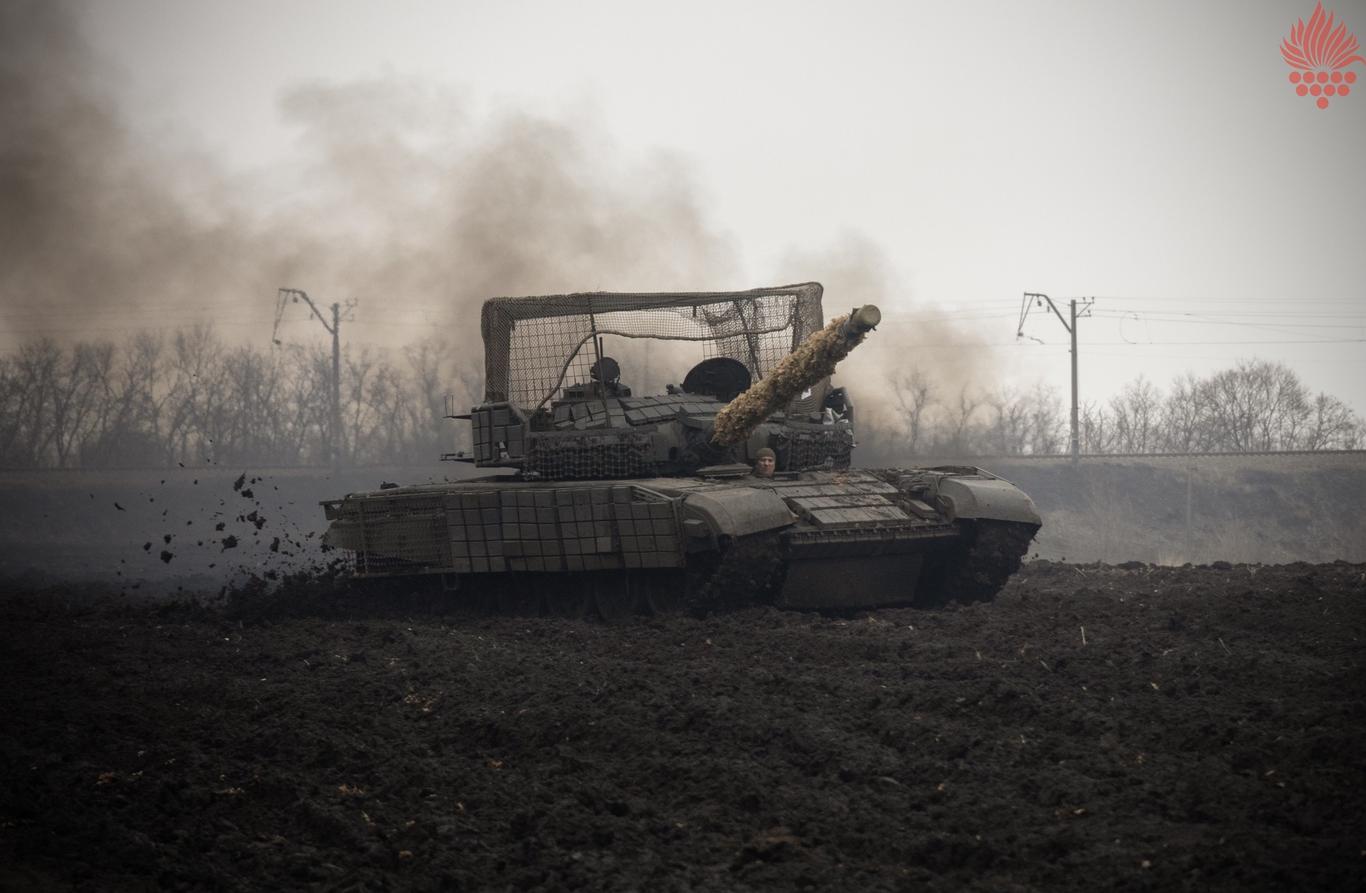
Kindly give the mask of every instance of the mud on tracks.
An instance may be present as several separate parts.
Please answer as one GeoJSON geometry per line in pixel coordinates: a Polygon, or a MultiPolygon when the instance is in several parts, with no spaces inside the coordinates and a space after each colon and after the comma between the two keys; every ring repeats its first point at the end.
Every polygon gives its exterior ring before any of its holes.
{"type": "Polygon", "coordinates": [[[374,609],[235,620],[209,610],[83,602],[79,591],[5,600],[0,628],[0,888],[329,887],[339,889],[752,889],[1167,888],[1358,889],[1366,879],[1361,742],[1366,734],[1366,678],[1361,671],[1366,567],[1345,564],[1184,568],[1076,566],[1029,563],[993,603],[932,612],[894,609],[842,620],[759,608],[711,618],[644,618],[617,625],[374,609]]]}

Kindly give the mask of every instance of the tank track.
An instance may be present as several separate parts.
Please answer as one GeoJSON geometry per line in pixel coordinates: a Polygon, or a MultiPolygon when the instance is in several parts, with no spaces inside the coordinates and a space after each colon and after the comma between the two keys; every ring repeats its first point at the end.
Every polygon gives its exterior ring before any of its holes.
{"type": "MultiPolygon", "coordinates": [[[[602,571],[579,575],[553,574],[527,574],[467,579],[462,582],[463,595],[442,591],[439,577],[370,580],[365,588],[374,596],[382,591],[390,608],[451,608],[453,601],[481,613],[520,616],[548,616],[569,619],[600,619],[610,623],[638,615],[707,614],[773,603],[788,570],[782,538],[775,534],[761,534],[735,541],[718,557],[696,556],[687,568],[641,572],[602,571]]],[[[915,607],[930,608],[990,601],[1018,569],[1038,528],[1027,524],[987,520],[961,521],[966,534],[959,544],[933,557],[927,564],[910,603],[915,607]]]]}
{"type": "Polygon", "coordinates": [[[510,616],[545,616],[566,619],[597,619],[611,623],[639,615],[654,616],[686,613],[698,616],[772,603],[786,572],[783,541],[777,534],[762,534],[735,541],[720,556],[696,555],[686,568],[625,572],[618,570],[575,574],[545,573],[465,578],[455,592],[442,592],[438,576],[365,581],[372,592],[384,592],[390,604],[397,604],[396,591],[411,595],[403,602],[412,606],[417,592],[427,593],[427,603],[458,604],[477,613],[510,616]]]}
{"type": "Polygon", "coordinates": [[[772,603],[776,593],[781,587],[786,568],[783,542],[778,534],[758,534],[733,542],[720,559],[709,566],[692,568],[685,606],[690,613],[699,614],[772,603]]]}
{"type": "Polygon", "coordinates": [[[1036,525],[1005,521],[978,520],[959,522],[972,527],[961,543],[937,558],[926,570],[919,585],[915,603],[919,607],[941,607],[953,602],[964,604],[991,601],[1019,568],[1038,529],[1036,525]]]}

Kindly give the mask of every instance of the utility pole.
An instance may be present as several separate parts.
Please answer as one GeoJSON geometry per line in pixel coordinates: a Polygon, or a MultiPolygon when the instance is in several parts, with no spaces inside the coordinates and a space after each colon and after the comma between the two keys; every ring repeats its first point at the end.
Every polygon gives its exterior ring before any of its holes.
{"type": "Polygon", "coordinates": [[[1025,321],[1032,307],[1042,307],[1046,303],[1070,335],[1071,371],[1071,399],[1070,454],[1074,465],[1079,459],[1079,407],[1077,322],[1080,317],[1088,315],[1094,299],[1086,299],[1080,313],[1078,311],[1078,300],[1070,299],[1070,321],[1064,318],[1054,303],[1048,295],[1039,293],[1024,293],[1016,338],[1024,337],[1023,329],[1025,321]]]}
{"type": "Polygon", "coordinates": [[[348,313],[356,307],[355,300],[348,300],[344,307],[337,302],[330,305],[331,323],[304,290],[290,288],[278,288],[275,327],[272,338],[273,344],[281,343],[276,336],[282,318],[286,301],[297,304],[301,298],[309,307],[312,314],[332,336],[332,369],[330,383],[330,404],[328,442],[329,463],[334,469],[340,464],[342,453],[342,434],[340,388],[340,327],[343,312],[348,313]]]}
{"type": "Polygon", "coordinates": [[[1192,522],[1193,512],[1192,485],[1193,475],[1196,470],[1195,459],[1189,459],[1186,468],[1186,509],[1185,520],[1186,560],[1191,562],[1193,553],[1192,522]]]}

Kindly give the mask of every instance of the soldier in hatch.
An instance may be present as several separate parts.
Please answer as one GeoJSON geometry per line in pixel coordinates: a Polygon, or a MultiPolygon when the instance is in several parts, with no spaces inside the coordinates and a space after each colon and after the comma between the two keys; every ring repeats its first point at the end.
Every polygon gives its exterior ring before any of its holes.
{"type": "Polygon", "coordinates": [[[620,382],[621,369],[618,363],[613,357],[604,356],[592,364],[589,375],[595,384],[600,395],[608,397],[631,397],[631,389],[620,382]]]}
{"type": "Polygon", "coordinates": [[[766,447],[758,450],[755,455],[753,474],[758,477],[769,478],[773,476],[776,466],[776,453],[771,449],[766,447]]]}

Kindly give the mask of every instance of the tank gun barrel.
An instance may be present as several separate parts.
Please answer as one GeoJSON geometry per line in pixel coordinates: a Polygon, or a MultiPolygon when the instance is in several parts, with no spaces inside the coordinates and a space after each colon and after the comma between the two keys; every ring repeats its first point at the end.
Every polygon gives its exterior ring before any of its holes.
{"type": "Polygon", "coordinates": [[[840,334],[847,340],[853,340],[851,347],[862,341],[862,336],[873,329],[882,321],[879,308],[874,305],[868,304],[853,310],[840,327],[840,334]]]}
{"type": "Polygon", "coordinates": [[[780,362],[771,373],[739,395],[717,414],[711,439],[714,444],[722,446],[738,443],[748,437],[753,430],[773,413],[785,407],[791,400],[832,373],[838,363],[880,323],[881,315],[877,307],[870,304],[855,309],[846,316],[836,317],[821,330],[813,334],[780,362]]]}

